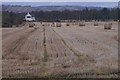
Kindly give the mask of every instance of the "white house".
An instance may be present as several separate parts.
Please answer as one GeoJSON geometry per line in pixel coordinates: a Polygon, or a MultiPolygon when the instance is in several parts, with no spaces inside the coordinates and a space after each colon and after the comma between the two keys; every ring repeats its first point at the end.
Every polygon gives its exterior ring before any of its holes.
{"type": "Polygon", "coordinates": [[[27,13],[27,15],[25,15],[25,20],[28,21],[35,21],[35,17],[31,17],[33,16],[29,14],[31,13],[27,13]]]}

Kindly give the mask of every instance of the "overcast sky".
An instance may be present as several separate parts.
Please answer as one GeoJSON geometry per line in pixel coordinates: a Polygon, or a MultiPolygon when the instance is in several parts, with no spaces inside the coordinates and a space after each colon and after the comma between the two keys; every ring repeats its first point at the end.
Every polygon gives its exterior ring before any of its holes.
{"type": "Polygon", "coordinates": [[[2,0],[2,2],[116,2],[120,1],[120,0],[2,0]]]}
{"type": "Polygon", "coordinates": [[[73,5],[77,6],[81,6],[94,7],[114,7],[118,6],[118,1],[120,0],[18,0],[20,1],[16,0],[2,0],[3,3],[1,4],[6,5],[14,5],[29,6],[59,6],[68,5],[73,6],[73,5]]]}

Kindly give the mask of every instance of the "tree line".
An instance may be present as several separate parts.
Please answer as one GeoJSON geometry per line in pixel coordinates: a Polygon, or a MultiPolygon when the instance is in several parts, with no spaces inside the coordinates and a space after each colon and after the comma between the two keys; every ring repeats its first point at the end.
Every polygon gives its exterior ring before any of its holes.
{"type": "MultiPolygon", "coordinates": [[[[76,10],[72,11],[68,10],[60,11],[35,11],[31,12],[31,15],[35,17],[36,19],[36,21],[49,21],[64,20],[89,20],[87,21],[96,20],[100,21],[113,20],[117,20],[119,19],[120,21],[120,15],[119,17],[120,9],[118,8],[114,8],[110,9],[106,8],[103,8],[99,10],[95,9],[92,9],[90,10],[86,8],[87,9],[81,10],[76,10]]],[[[22,23],[23,22],[25,21],[23,20],[26,13],[17,13],[5,11],[3,11],[2,18],[2,23],[3,27],[6,27],[6,25],[12,26],[13,25],[18,25],[22,23]]]]}
{"type": "Polygon", "coordinates": [[[5,11],[3,11],[2,14],[2,27],[12,27],[14,25],[18,26],[18,25],[22,23],[24,18],[25,13],[17,13],[5,11]]]}

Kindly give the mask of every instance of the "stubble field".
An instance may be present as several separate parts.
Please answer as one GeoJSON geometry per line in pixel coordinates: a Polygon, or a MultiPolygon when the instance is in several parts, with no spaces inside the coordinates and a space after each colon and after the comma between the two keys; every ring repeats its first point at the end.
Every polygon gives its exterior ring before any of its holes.
{"type": "Polygon", "coordinates": [[[69,78],[73,77],[77,78],[84,77],[117,77],[118,71],[118,23],[116,22],[111,22],[112,24],[112,29],[110,30],[104,30],[104,24],[107,22],[98,22],[98,26],[94,26],[94,22],[84,22],[85,26],[79,26],[78,24],[70,23],[69,22],[70,26],[66,26],[66,23],[62,23],[62,27],[52,27],[50,23],[43,22],[42,24],[39,22],[35,22],[35,28],[30,28],[26,25],[18,28],[3,28],[2,31],[2,69],[3,77],[21,77],[25,78],[34,77],[65,77],[69,78]]]}

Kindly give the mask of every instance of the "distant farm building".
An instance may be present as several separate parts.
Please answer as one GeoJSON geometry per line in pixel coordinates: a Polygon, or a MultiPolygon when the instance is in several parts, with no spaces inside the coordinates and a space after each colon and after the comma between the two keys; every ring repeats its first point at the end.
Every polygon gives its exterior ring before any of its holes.
{"type": "Polygon", "coordinates": [[[29,14],[31,13],[27,13],[27,15],[25,15],[25,20],[28,21],[35,21],[35,17],[34,17],[31,15],[29,14]]]}

